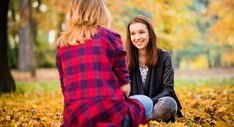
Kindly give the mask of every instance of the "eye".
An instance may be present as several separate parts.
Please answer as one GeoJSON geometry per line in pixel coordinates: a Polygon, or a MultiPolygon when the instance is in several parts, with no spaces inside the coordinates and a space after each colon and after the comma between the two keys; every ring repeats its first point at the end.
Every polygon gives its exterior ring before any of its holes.
{"type": "Polygon", "coordinates": [[[146,32],[145,31],[141,31],[138,33],[142,34],[146,32]]]}
{"type": "Polygon", "coordinates": [[[135,35],[135,33],[134,32],[130,32],[130,35],[135,35]]]}

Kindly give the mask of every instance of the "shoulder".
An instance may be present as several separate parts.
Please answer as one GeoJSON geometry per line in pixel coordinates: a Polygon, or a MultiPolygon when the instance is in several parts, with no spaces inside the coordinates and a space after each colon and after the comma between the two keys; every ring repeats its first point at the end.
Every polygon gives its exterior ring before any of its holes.
{"type": "Polygon", "coordinates": [[[168,51],[164,49],[159,49],[160,59],[164,61],[168,59],[171,59],[171,53],[168,51]]]}
{"type": "Polygon", "coordinates": [[[107,42],[108,43],[112,46],[114,47],[112,48],[118,49],[122,49],[123,47],[121,37],[118,33],[110,29],[103,27],[99,27],[99,29],[98,27],[99,31],[102,35],[102,36],[107,42]]]}
{"type": "Polygon", "coordinates": [[[100,32],[106,35],[107,37],[114,38],[114,37],[121,38],[120,34],[119,34],[115,31],[104,27],[100,27],[98,28],[100,32]]]}

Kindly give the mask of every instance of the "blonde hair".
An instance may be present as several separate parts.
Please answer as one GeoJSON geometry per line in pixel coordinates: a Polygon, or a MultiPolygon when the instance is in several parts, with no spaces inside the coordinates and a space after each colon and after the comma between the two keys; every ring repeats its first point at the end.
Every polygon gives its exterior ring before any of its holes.
{"type": "Polygon", "coordinates": [[[98,25],[99,26],[103,26],[110,27],[111,19],[111,17],[109,11],[107,10],[105,0],[72,0],[72,2],[70,6],[67,14],[66,23],[66,27],[67,27],[65,31],[60,34],[62,35],[58,38],[57,42],[58,46],[65,46],[83,44],[86,42],[84,41],[91,39],[92,36],[96,34],[98,25]]]}

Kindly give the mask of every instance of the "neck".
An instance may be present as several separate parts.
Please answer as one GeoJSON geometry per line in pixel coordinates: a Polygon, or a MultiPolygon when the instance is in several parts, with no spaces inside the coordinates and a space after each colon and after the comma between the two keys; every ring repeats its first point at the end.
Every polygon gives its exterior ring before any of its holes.
{"type": "Polygon", "coordinates": [[[146,50],[138,50],[139,52],[138,51],[139,55],[138,57],[139,59],[139,65],[140,67],[144,67],[145,69],[146,65],[146,57],[147,53],[146,55],[146,50]]]}
{"type": "Polygon", "coordinates": [[[139,57],[145,57],[146,55],[146,50],[142,49],[140,50],[138,50],[139,57]]]}

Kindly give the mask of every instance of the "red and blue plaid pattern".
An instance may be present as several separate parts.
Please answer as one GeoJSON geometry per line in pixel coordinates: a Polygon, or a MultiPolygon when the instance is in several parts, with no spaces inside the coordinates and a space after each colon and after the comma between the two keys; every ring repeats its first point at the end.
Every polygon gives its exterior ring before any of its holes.
{"type": "Polygon", "coordinates": [[[98,27],[98,32],[91,40],[87,40],[85,44],[65,47],[60,47],[57,52],[56,58],[56,62],[60,77],[61,86],[64,97],[64,111],[63,116],[64,122],[62,126],[69,127],[75,126],[76,127],[120,127],[125,116],[129,113],[133,122],[132,126],[136,126],[140,123],[145,121],[144,109],[142,105],[136,100],[125,98],[120,88],[121,86],[130,82],[126,62],[126,53],[123,48],[120,35],[112,31],[102,27],[98,27]]]}

